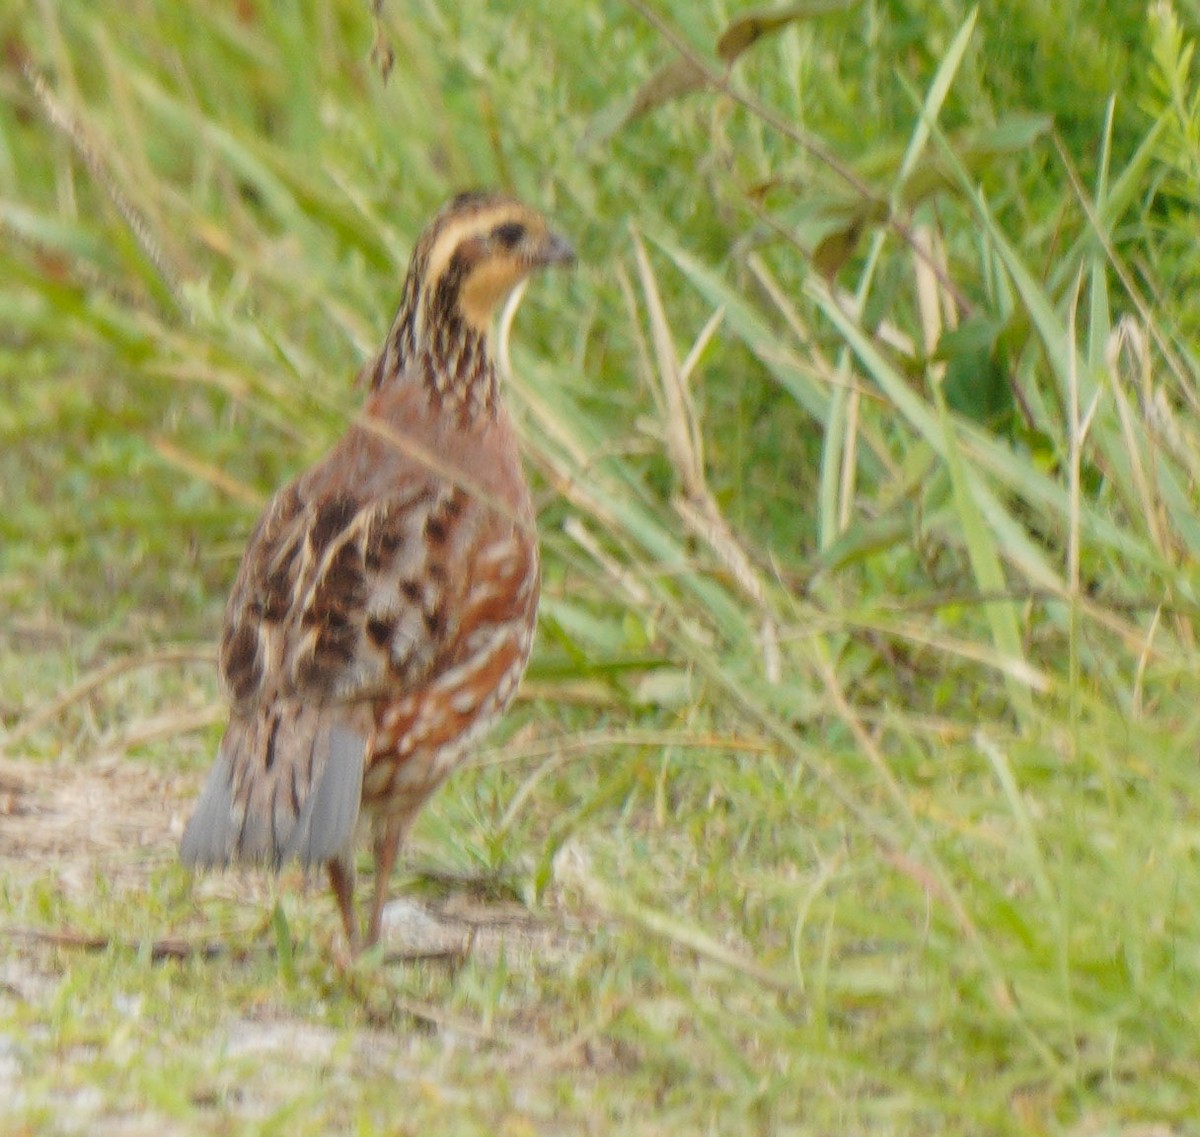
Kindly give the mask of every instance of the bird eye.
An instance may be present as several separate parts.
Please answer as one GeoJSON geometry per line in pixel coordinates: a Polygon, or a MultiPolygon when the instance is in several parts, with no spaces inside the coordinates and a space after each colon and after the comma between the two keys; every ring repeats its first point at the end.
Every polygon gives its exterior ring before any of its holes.
{"type": "Polygon", "coordinates": [[[512,249],[519,243],[524,236],[526,231],[524,225],[518,222],[509,222],[497,226],[493,231],[494,238],[507,249],[512,249]]]}

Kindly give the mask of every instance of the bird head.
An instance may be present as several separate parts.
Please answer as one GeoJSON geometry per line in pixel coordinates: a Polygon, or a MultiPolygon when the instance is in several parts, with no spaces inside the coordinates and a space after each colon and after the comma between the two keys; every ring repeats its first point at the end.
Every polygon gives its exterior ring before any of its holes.
{"type": "Polygon", "coordinates": [[[575,257],[571,244],[552,230],[542,215],[512,197],[492,192],[472,191],[456,196],[441,209],[422,235],[413,254],[410,275],[416,275],[421,295],[417,298],[427,320],[460,320],[469,329],[486,334],[497,308],[517,284],[541,267],[573,264],[575,257]]]}
{"type": "Polygon", "coordinates": [[[386,346],[373,369],[372,387],[377,388],[392,376],[416,372],[442,397],[454,397],[466,405],[495,405],[495,373],[486,341],[496,311],[516,285],[540,268],[574,263],[575,255],[569,242],[551,229],[543,215],[510,196],[489,191],[469,191],[452,198],[429,223],[414,247],[399,310],[386,346]]]}

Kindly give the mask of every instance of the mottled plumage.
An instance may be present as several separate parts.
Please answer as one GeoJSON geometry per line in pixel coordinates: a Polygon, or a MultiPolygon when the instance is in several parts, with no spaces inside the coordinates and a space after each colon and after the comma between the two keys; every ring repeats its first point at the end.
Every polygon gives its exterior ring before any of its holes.
{"type": "Polygon", "coordinates": [[[352,947],[359,941],[353,899],[355,836],[368,821],[375,837],[376,881],[366,941],[377,939],[388,877],[404,835],[425,801],[509,704],[529,656],[538,598],[538,553],[532,505],[487,340],[494,309],[516,283],[538,267],[572,260],[571,248],[533,211],[508,197],[473,192],[452,200],[431,223],[414,250],[398,313],[381,354],[368,372],[371,390],[361,416],[326,457],[275,496],[250,539],[226,612],[218,664],[232,713],[212,771],[183,837],[180,856],[194,866],[249,861],[327,864],[352,947]]]}

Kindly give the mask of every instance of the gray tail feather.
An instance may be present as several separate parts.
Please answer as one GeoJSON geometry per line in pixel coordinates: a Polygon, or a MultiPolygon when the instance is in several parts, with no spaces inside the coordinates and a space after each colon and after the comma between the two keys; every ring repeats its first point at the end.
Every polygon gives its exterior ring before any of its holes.
{"type": "Polygon", "coordinates": [[[350,849],[359,812],[366,745],[360,734],[334,719],[332,708],[280,705],[250,718],[235,717],[228,727],[208,779],[182,837],[179,856],[187,866],[216,866],[236,861],[263,862],[276,866],[292,858],[310,867],[336,859],[350,849]]]}

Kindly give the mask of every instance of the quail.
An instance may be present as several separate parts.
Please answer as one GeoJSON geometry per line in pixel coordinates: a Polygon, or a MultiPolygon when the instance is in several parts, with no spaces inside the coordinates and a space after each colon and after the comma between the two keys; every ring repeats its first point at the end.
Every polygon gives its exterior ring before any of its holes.
{"type": "Polygon", "coordinates": [[[494,311],[518,283],[539,268],[573,263],[573,249],[539,213],[507,195],[476,191],[457,195],[433,218],[414,248],[394,321],[379,356],[363,372],[370,389],[363,410],[328,454],[274,496],[250,537],[226,610],[219,652],[219,672],[230,706],[230,720],[181,843],[181,860],[193,867],[248,862],[326,867],[352,952],[378,941],[389,876],[406,835],[423,805],[499,718],[513,697],[529,658],[539,593],[539,556],[532,502],[489,342],[494,311]],[[364,935],[360,933],[354,898],[356,844],[370,834],[376,877],[364,935]]]}

